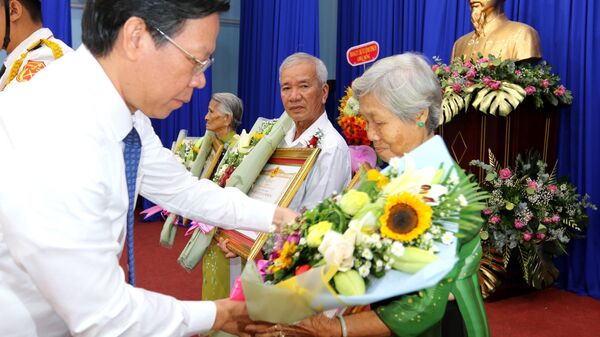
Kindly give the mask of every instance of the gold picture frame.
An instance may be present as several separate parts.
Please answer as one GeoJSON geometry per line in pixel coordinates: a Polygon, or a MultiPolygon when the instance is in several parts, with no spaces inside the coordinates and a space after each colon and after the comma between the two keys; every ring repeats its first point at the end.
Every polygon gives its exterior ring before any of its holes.
{"type": "MultiPolygon", "coordinates": [[[[314,165],[320,150],[319,148],[278,148],[272,155],[264,167],[248,193],[253,198],[273,203],[285,208],[290,204],[299,188],[314,165]]],[[[245,231],[237,230],[219,230],[213,238],[217,241],[222,238],[229,240],[227,248],[245,260],[254,259],[258,256],[268,238],[268,234],[245,231]],[[252,233],[257,236],[252,237],[252,233]]]]}
{"type": "Polygon", "coordinates": [[[211,144],[211,149],[206,159],[203,167],[199,177],[201,178],[210,179],[213,174],[215,169],[221,160],[221,156],[223,153],[224,148],[224,144],[219,140],[215,137],[211,144]]]}

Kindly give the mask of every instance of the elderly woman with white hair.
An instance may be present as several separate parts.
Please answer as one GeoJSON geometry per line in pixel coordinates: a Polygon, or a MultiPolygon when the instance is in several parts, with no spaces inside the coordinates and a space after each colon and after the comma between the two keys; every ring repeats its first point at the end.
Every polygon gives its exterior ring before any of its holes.
{"type": "MultiPolygon", "coordinates": [[[[464,237],[458,245],[458,261],[450,273],[436,285],[413,294],[409,294],[371,305],[371,310],[330,319],[324,315],[312,316],[295,325],[265,325],[257,324],[247,327],[248,331],[258,336],[455,336],[488,336],[489,333],[476,273],[481,255],[478,231],[474,230],[464,237]]],[[[360,113],[367,122],[367,133],[379,157],[388,163],[393,158],[410,154],[417,166],[442,166],[447,170],[452,168],[454,163],[441,137],[434,134],[439,122],[442,98],[440,85],[430,66],[422,56],[411,52],[379,60],[353,83],[353,91],[359,101],[360,113]]]]}

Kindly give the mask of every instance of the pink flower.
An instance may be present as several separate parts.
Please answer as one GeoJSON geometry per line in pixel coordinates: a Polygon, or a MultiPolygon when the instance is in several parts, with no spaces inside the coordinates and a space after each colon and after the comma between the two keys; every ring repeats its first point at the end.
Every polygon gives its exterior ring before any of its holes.
{"type": "Polygon", "coordinates": [[[452,86],[452,88],[455,93],[459,93],[462,89],[461,90],[461,85],[458,83],[454,83],[452,86]]]}
{"type": "Polygon", "coordinates": [[[498,90],[501,86],[501,82],[499,81],[491,81],[488,85],[491,89],[496,90],[498,90]]]}
{"type": "Polygon", "coordinates": [[[438,64],[434,64],[433,66],[432,64],[432,71],[434,71],[434,72],[438,70],[440,66],[438,64]]]}
{"type": "Polygon", "coordinates": [[[493,212],[489,209],[487,208],[483,210],[483,214],[485,215],[489,215],[493,212]]]}
{"type": "Polygon", "coordinates": [[[489,220],[490,223],[494,224],[498,224],[500,221],[500,217],[497,215],[492,215],[489,220]]]}
{"type": "Polygon", "coordinates": [[[466,60],[468,61],[464,62],[464,66],[469,68],[473,67],[473,65],[471,61],[470,60],[466,60]]]}
{"type": "Polygon", "coordinates": [[[548,88],[549,84],[549,81],[546,79],[540,81],[542,87],[544,88],[548,88]]]}
{"type": "Polygon", "coordinates": [[[552,193],[556,193],[558,189],[556,185],[552,184],[553,185],[549,185],[547,188],[549,192],[550,191],[552,193]]]}
{"type": "Polygon", "coordinates": [[[529,232],[524,232],[522,236],[523,236],[523,240],[526,241],[530,241],[532,239],[533,235],[529,232]]]}
{"type": "Polygon", "coordinates": [[[475,69],[471,68],[466,72],[465,78],[470,79],[476,78],[477,72],[475,69]]]}
{"type": "Polygon", "coordinates": [[[511,172],[509,168],[503,168],[505,169],[501,169],[499,173],[500,175],[500,179],[501,179],[505,180],[510,178],[511,176],[511,172]]]}
{"type": "Polygon", "coordinates": [[[517,219],[517,220],[514,221],[514,226],[516,229],[520,229],[524,227],[525,227],[525,225],[522,221],[517,219]]]}
{"type": "Polygon", "coordinates": [[[522,74],[521,70],[517,69],[515,71],[515,75],[519,76],[523,75],[522,74]]]}
{"type": "Polygon", "coordinates": [[[471,81],[466,81],[465,84],[466,87],[469,87],[473,85],[474,83],[471,81]]]}
{"type": "Polygon", "coordinates": [[[558,97],[560,97],[564,95],[565,94],[566,88],[562,85],[560,85],[554,92],[554,94],[558,97]]]}
{"type": "Polygon", "coordinates": [[[549,224],[553,221],[552,220],[550,217],[546,217],[542,219],[542,223],[545,224],[549,224]]]}
{"type": "Polygon", "coordinates": [[[530,181],[532,180],[528,181],[527,185],[529,186],[527,187],[534,188],[532,189],[536,190],[538,189],[538,185],[536,181],[530,181]]]}
{"type": "Polygon", "coordinates": [[[480,64],[489,62],[489,59],[487,58],[482,58],[476,61],[478,62],[476,63],[480,64]]]}
{"type": "Polygon", "coordinates": [[[485,85],[489,85],[489,83],[493,81],[489,76],[485,76],[482,80],[482,81],[485,85]]]}
{"type": "MultiPolygon", "coordinates": [[[[545,233],[540,232],[536,234],[536,238],[540,240],[544,240],[546,236],[545,233]]],[[[527,241],[529,241],[528,239],[527,241]]]]}
{"type": "Polygon", "coordinates": [[[525,89],[527,95],[532,95],[536,93],[537,91],[537,89],[533,86],[527,86],[525,89]]]}
{"type": "Polygon", "coordinates": [[[451,70],[449,66],[447,66],[447,65],[443,67],[443,68],[445,72],[450,72],[450,70],[451,70]]]}
{"type": "Polygon", "coordinates": [[[452,74],[453,77],[459,77],[459,73],[457,71],[453,71],[452,74]]]}
{"type": "Polygon", "coordinates": [[[553,215],[551,218],[552,222],[557,223],[561,220],[560,216],[556,215],[553,215]]]}

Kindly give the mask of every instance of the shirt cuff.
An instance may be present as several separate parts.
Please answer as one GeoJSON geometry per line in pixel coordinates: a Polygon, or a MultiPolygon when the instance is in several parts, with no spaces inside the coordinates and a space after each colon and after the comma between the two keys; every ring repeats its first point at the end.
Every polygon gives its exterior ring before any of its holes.
{"type": "Polygon", "coordinates": [[[209,301],[182,301],[188,316],[187,332],[186,335],[197,335],[206,333],[212,329],[216,318],[216,303],[209,301]]]}

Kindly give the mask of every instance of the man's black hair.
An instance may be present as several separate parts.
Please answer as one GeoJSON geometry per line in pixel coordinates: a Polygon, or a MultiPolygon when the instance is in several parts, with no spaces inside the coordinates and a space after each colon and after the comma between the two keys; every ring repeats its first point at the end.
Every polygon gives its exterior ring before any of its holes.
{"type": "Polygon", "coordinates": [[[42,21],[42,16],[41,1],[39,0],[18,0],[27,11],[30,15],[33,21],[39,23],[43,22],[42,21]]]}
{"type": "Polygon", "coordinates": [[[165,39],[158,32],[150,28],[158,28],[170,36],[177,36],[186,20],[203,18],[217,12],[227,11],[229,7],[229,0],[122,0],[118,1],[110,0],[87,0],[82,19],[82,41],[94,56],[99,57],[106,56],[112,49],[118,34],[125,22],[131,17],[139,17],[145,21],[151,34],[158,45],[165,43],[165,39]]]}

